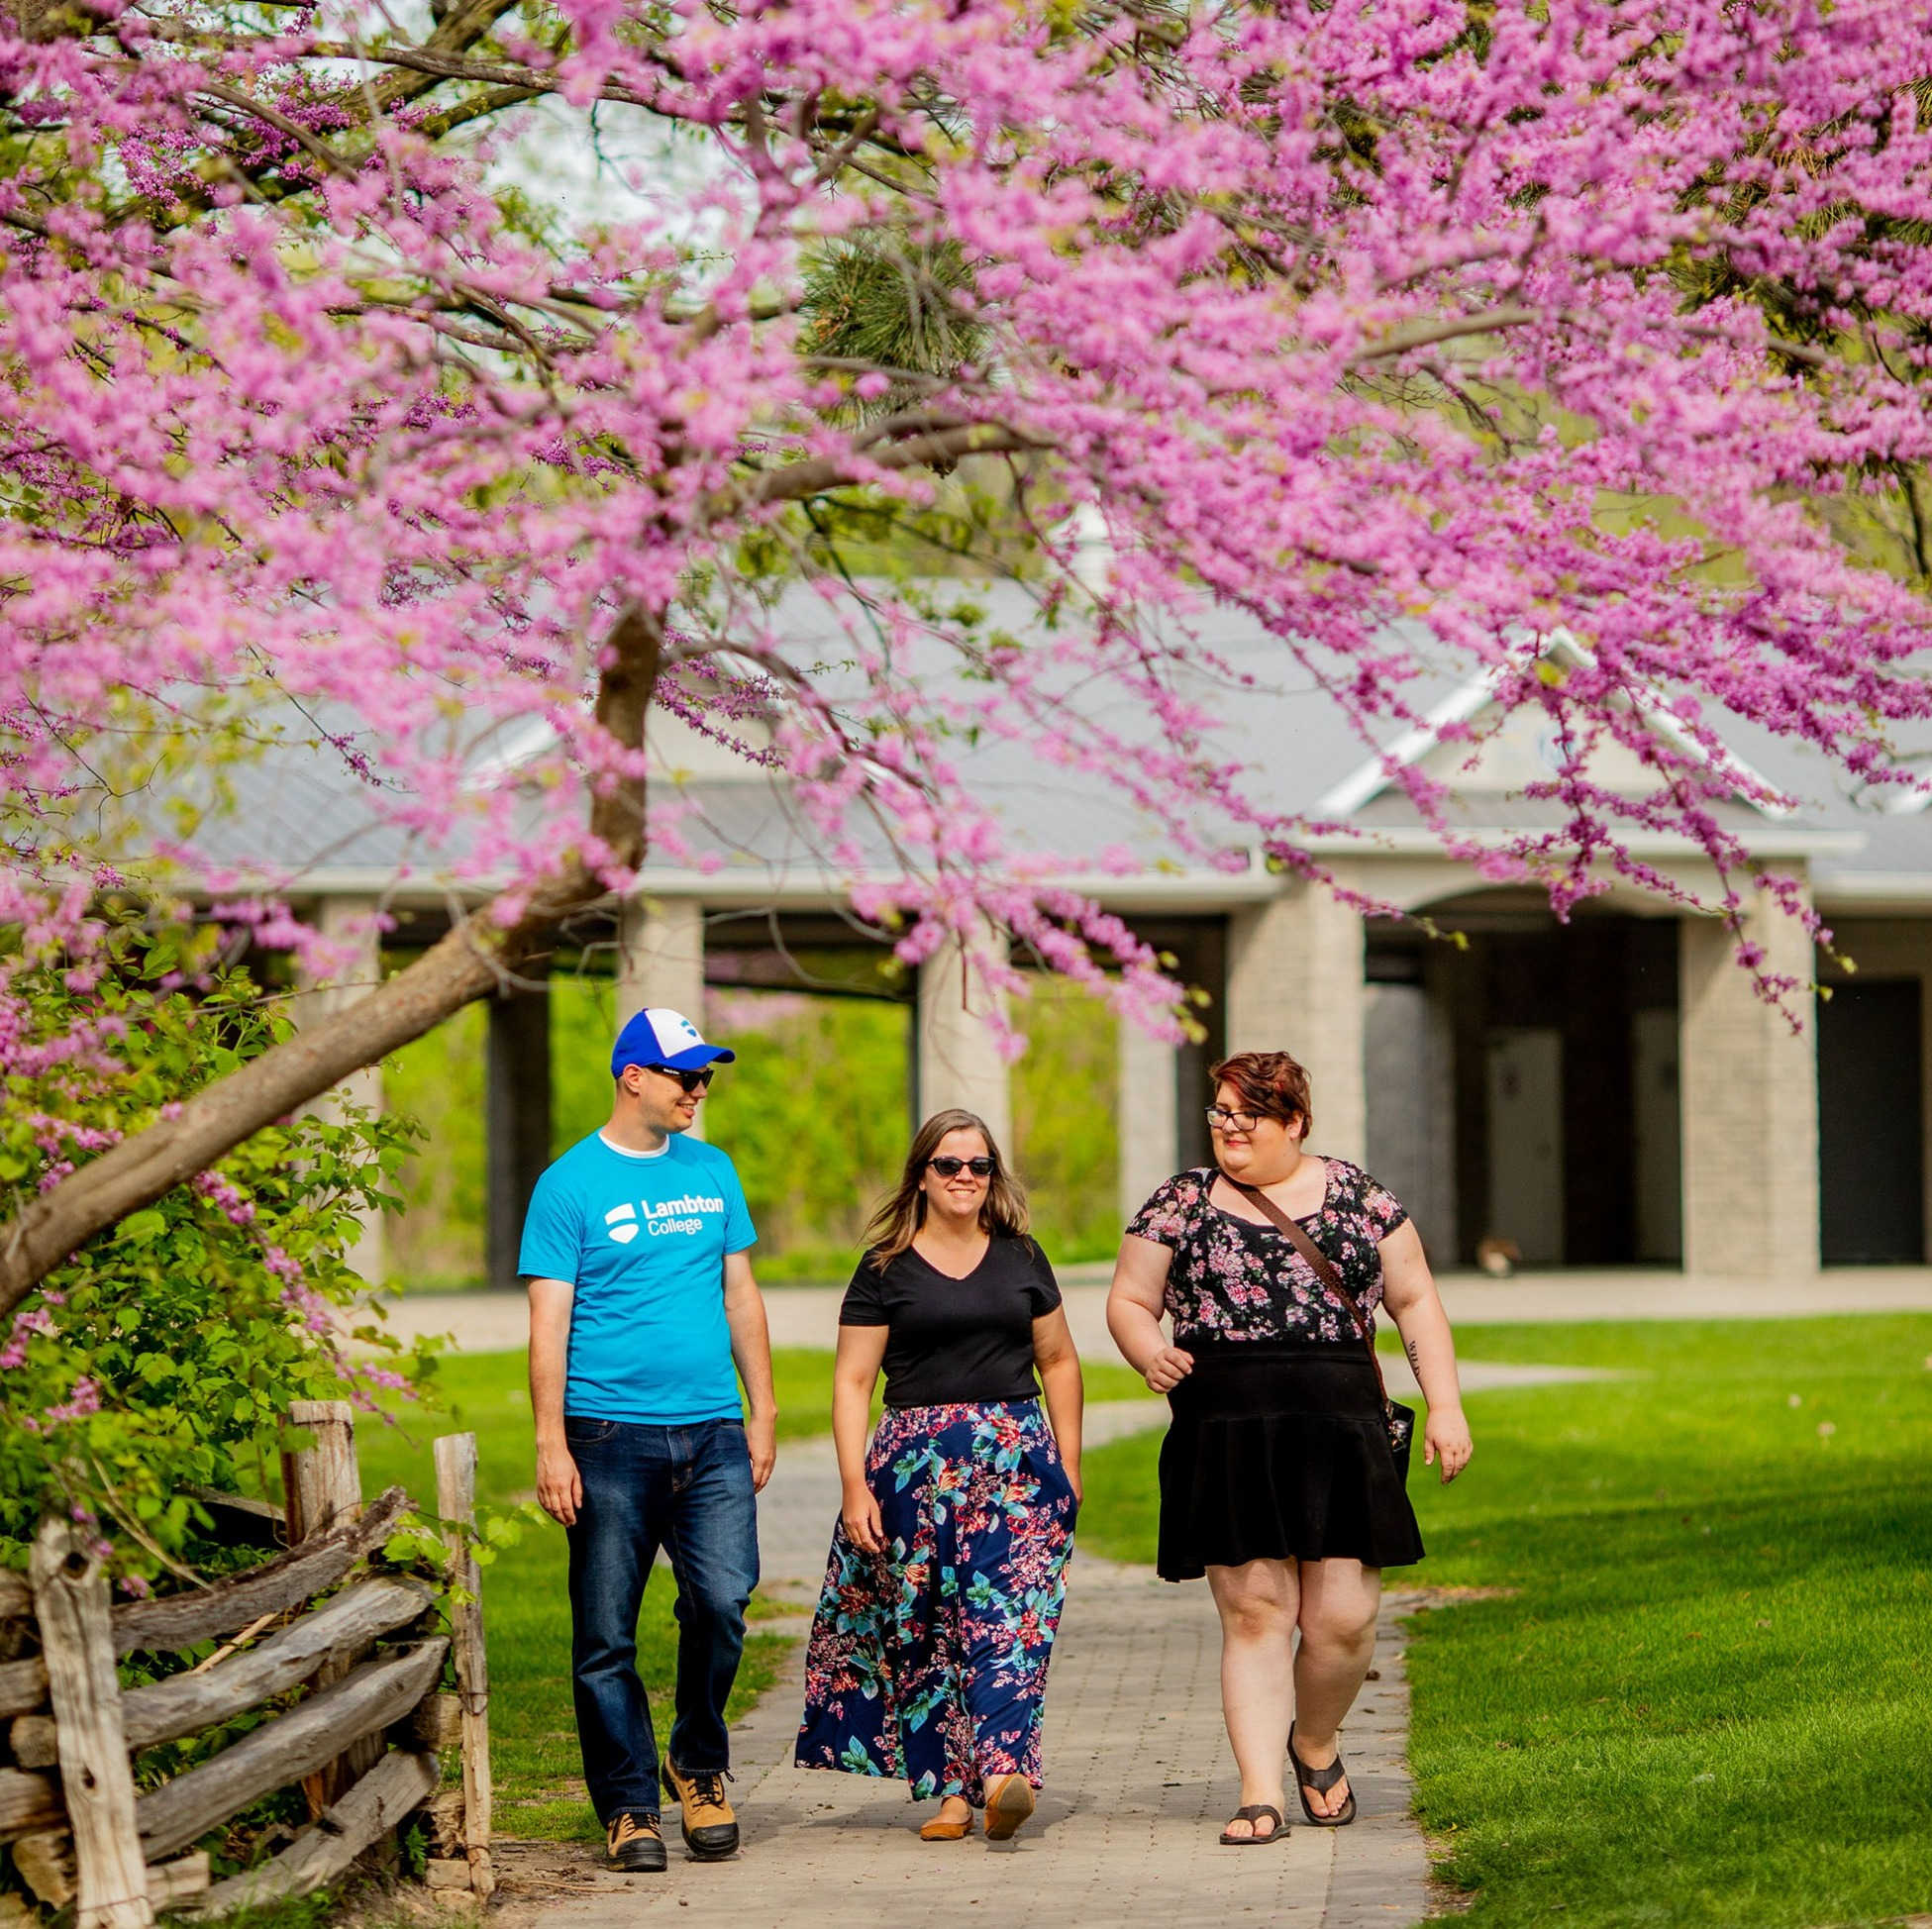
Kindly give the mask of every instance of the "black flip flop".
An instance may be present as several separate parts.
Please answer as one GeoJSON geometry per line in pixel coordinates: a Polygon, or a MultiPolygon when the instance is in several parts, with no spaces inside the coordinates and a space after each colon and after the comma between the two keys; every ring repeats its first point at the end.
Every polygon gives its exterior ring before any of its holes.
{"type": "Polygon", "coordinates": [[[1326,1793],[1345,1778],[1347,1772],[1339,1754],[1333,1763],[1319,1770],[1308,1767],[1299,1757],[1294,1748],[1294,1729],[1292,1724],[1288,1741],[1288,1756],[1294,1770],[1298,1795],[1309,1825],[1322,1828],[1335,1828],[1348,1825],[1356,1819],[1357,1807],[1353,1785],[1341,1811],[1326,1815],[1315,1812],[1308,1800],[1308,1790],[1326,1793]]]}
{"type": "Polygon", "coordinates": [[[1248,1820],[1252,1826],[1263,1816],[1271,1818],[1274,1825],[1270,1835],[1265,1837],[1252,1833],[1245,1837],[1231,1835],[1224,1830],[1218,1840],[1222,1846],[1265,1846],[1284,1838],[1289,1831],[1281,1812],[1270,1804],[1249,1804],[1238,1808],[1231,1820],[1248,1820]]]}

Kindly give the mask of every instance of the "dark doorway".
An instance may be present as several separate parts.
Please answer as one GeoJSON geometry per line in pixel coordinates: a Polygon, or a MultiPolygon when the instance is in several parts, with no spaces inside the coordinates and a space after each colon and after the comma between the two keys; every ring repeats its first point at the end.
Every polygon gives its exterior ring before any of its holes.
{"type": "Polygon", "coordinates": [[[1915,980],[1839,983],[1818,1008],[1818,1042],[1821,1249],[1825,1264],[1919,1264],[1925,1259],[1920,986],[1915,980]]]}
{"type": "Polygon", "coordinates": [[[1432,943],[1414,928],[1371,922],[1366,960],[1372,994],[1370,1140],[1376,1151],[1415,1143],[1409,1185],[1433,1202],[1434,1251],[1469,1265],[1491,1239],[1529,1266],[1680,1264],[1677,1061],[1677,924],[1584,904],[1565,926],[1525,893],[1499,890],[1429,907],[1437,930],[1459,934],[1456,944],[1432,943]],[[1393,1063],[1404,997],[1420,1049],[1406,1076],[1393,1063]]]}
{"type": "Polygon", "coordinates": [[[1223,918],[1145,918],[1128,916],[1136,936],[1172,962],[1166,968],[1185,987],[1206,997],[1192,1009],[1202,1037],[1180,1045],[1175,1054],[1177,1170],[1212,1164],[1212,1150],[1204,1112],[1213,1099],[1207,1067],[1226,1057],[1227,921],[1223,918]]]}

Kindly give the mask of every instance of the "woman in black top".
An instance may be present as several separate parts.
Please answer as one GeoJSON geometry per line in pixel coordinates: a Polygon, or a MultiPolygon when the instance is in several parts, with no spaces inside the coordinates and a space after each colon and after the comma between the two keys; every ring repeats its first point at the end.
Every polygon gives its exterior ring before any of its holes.
{"type": "Polygon", "coordinates": [[[1173,1581],[1206,1574],[1221,1619],[1223,1707],[1242,1779],[1242,1803],[1220,1837],[1227,1846],[1259,1846],[1283,1836],[1283,1755],[1293,1767],[1302,1810],[1313,1826],[1341,1827],[1357,1812],[1336,1738],[1373,1658],[1382,1568],[1416,1562],[1423,1550],[1391,1441],[1390,1420],[1371,1347],[1377,1303],[1393,1315],[1428,1404],[1423,1457],[1451,1480],[1471,1458],[1450,1328],[1416,1231],[1398,1202],[1357,1166],[1306,1152],[1311,1115],[1307,1072],[1285,1053],[1245,1053],[1211,1068],[1217,1096],[1208,1113],[1216,1164],[1164,1182],[1127,1227],[1109,1300],[1109,1326],[1124,1355],[1174,1410],[1162,1454],[1158,1571],[1173,1581]]]}
{"type": "Polygon", "coordinates": [[[1041,1780],[1040,1712],[1078,1498],[1082,1377],[1051,1267],[1027,1231],[1026,1202],[980,1118],[951,1109],[929,1119],[916,1136],[900,1186],[875,1216],[842,1310],[832,1420],[845,1496],[807,1656],[807,1703],[795,1757],[800,1766],[905,1777],[916,1799],[940,1798],[940,1811],[919,1830],[923,1841],[963,1840],[983,1805],[988,1839],[1005,1839],[1031,1814],[1041,1780]],[[867,1446],[869,1403],[882,1367],[886,1412],[867,1446]]]}

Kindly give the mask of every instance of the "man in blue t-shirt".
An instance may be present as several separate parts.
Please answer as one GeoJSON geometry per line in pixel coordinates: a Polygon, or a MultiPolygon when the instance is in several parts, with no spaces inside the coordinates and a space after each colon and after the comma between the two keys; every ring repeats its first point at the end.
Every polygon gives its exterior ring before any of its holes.
{"type": "Polygon", "coordinates": [[[613,1049],[614,1104],[609,1123],[559,1158],[540,1178],[526,1219],[520,1262],[531,1304],[530,1364],[540,1503],[568,1530],[575,1711],[588,1790],[607,1833],[610,1867],[661,1872],[667,1863],[659,1823],[659,1761],[648,1702],[635,1666],[637,1624],[647,1579],[660,1547],[667,1551],[679,1588],[675,1717],[661,1771],[664,1789],[680,1801],[683,1839],[694,1860],[735,1855],[740,1834],[723,1786],[730,1760],[725,1708],[743,1651],[746,1609],[759,1574],[755,1493],[768,1481],[775,1458],[776,1413],[766,1316],[747,1254],[756,1237],[738,1177],[726,1155],[687,1136],[715,1067],[736,1055],[707,1043],[679,1012],[651,1007],[627,1022],[613,1049]],[[747,1393],[742,1415],[734,1362],[747,1393]]]}

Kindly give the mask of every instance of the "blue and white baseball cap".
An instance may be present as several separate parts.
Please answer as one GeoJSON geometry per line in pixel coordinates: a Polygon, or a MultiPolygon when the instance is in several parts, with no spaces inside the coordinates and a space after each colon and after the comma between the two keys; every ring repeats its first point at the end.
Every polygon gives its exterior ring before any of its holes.
{"type": "Polygon", "coordinates": [[[614,1045],[611,1064],[612,1077],[620,1077],[626,1066],[661,1066],[676,1069],[697,1069],[714,1063],[734,1063],[736,1054],[730,1049],[706,1044],[693,1024],[682,1014],[670,1008],[655,1007],[641,1010],[624,1025],[614,1045]]]}

